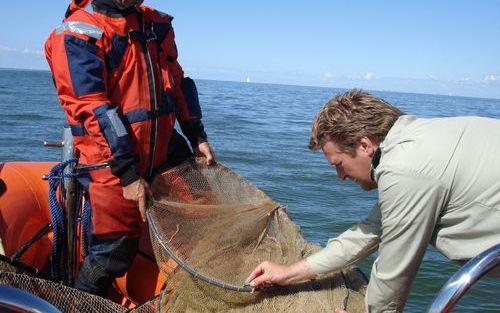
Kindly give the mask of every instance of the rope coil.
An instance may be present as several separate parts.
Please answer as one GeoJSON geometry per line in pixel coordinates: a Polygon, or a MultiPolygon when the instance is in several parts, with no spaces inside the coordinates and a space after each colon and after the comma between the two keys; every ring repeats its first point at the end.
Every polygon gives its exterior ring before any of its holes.
{"type": "Polygon", "coordinates": [[[64,264],[63,265],[64,256],[63,258],[62,248],[64,244],[67,224],[63,209],[57,195],[57,191],[61,182],[65,178],[77,178],[78,174],[63,172],[68,165],[78,163],[78,159],[74,158],[60,163],[53,167],[48,175],[49,187],[49,206],[51,217],[53,236],[51,272],[53,279],[57,280],[61,280],[63,276],[64,264]]]}
{"type": "Polygon", "coordinates": [[[81,217],[81,228],[82,248],[82,252],[84,257],[86,257],[89,253],[89,241],[90,227],[91,213],[91,209],[90,200],[87,193],[85,193],[84,196],[84,204],[81,217]]]}

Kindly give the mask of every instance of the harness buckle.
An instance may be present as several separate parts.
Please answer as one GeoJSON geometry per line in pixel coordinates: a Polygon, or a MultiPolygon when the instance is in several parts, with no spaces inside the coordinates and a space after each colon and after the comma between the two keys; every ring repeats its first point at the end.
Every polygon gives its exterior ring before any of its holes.
{"type": "Polygon", "coordinates": [[[141,32],[143,31],[131,31],[126,34],[130,42],[132,40],[138,41],[143,43],[153,41],[157,39],[157,34],[153,31],[141,32]]]}
{"type": "Polygon", "coordinates": [[[157,38],[157,36],[155,32],[154,31],[150,31],[146,33],[146,40],[147,42],[156,40],[157,38]]]}

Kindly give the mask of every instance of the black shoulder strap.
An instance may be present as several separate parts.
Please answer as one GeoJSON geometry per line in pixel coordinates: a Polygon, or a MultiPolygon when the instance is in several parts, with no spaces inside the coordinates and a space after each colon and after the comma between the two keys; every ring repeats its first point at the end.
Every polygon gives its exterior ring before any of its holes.
{"type": "Polygon", "coordinates": [[[151,30],[150,30],[146,32],[138,31],[133,31],[126,33],[126,35],[129,39],[141,42],[142,43],[148,42],[149,41],[156,40],[157,38],[156,34],[151,30]]]}
{"type": "Polygon", "coordinates": [[[139,11],[137,14],[138,22],[140,31],[131,31],[125,34],[129,39],[143,43],[149,42],[157,39],[156,33],[153,31],[152,26],[150,28],[143,24],[145,23],[143,13],[139,11]]]}

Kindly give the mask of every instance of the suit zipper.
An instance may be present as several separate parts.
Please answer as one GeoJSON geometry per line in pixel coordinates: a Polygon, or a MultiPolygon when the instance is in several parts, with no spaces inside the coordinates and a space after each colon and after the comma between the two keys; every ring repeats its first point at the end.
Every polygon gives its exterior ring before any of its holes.
{"type": "MultiPolygon", "coordinates": [[[[149,83],[149,87],[151,102],[151,112],[157,112],[158,105],[157,101],[156,84],[151,56],[147,46],[147,42],[143,42],[142,45],[146,61],[147,74],[149,83]]],[[[151,118],[152,128],[151,126],[150,147],[149,163],[147,171],[148,179],[152,177],[154,166],[154,159],[156,148],[156,138],[158,123],[156,114],[153,114],[151,118]]],[[[143,33],[146,33],[145,25],[141,13],[139,15],[140,21],[140,25],[142,29],[143,33]]]]}

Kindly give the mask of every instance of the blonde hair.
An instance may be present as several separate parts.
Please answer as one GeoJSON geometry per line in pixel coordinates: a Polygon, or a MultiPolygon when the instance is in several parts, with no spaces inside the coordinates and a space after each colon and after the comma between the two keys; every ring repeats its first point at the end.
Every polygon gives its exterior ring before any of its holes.
{"type": "Polygon", "coordinates": [[[309,149],[314,151],[319,150],[326,141],[332,140],[345,152],[355,155],[355,149],[358,141],[361,137],[365,136],[373,140],[382,141],[397,119],[404,113],[384,100],[359,89],[354,89],[342,94],[337,95],[322,108],[313,120],[312,129],[312,133],[309,142],[309,149]]]}

